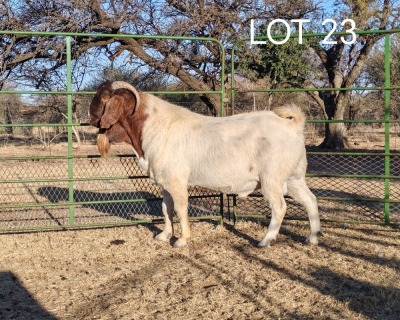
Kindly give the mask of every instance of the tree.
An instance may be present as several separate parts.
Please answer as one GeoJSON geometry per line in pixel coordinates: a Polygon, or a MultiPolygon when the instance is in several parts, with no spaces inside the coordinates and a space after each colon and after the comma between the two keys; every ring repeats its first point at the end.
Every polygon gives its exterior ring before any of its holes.
{"type": "MultiPolygon", "coordinates": [[[[320,29],[322,22],[326,17],[335,19],[339,26],[343,17],[354,19],[357,29],[364,30],[373,29],[388,30],[399,26],[399,0],[366,1],[362,0],[336,0],[331,13],[321,1],[261,1],[239,0],[233,1],[209,0],[185,1],[169,0],[71,0],[25,0],[21,1],[5,0],[0,3],[0,30],[27,30],[116,34],[111,37],[75,37],[72,45],[76,83],[82,83],[90,67],[90,62],[106,55],[111,61],[123,57],[134,68],[138,70],[149,68],[171,75],[192,90],[219,90],[221,83],[228,79],[220,79],[222,58],[230,58],[232,44],[238,39],[249,36],[250,20],[269,21],[278,18],[288,19],[309,17],[313,22],[306,31],[314,32],[325,31],[320,29]],[[214,42],[124,38],[118,37],[118,32],[141,35],[170,35],[218,38],[226,47],[226,57],[222,57],[219,47],[214,42]]],[[[63,37],[35,37],[11,35],[0,37],[0,89],[2,80],[9,79],[19,83],[32,84],[38,88],[60,88],[64,85],[65,45],[63,37]]],[[[338,42],[332,45],[324,45],[317,41],[308,43],[318,58],[322,76],[306,77],[301,73],[303,87],[315,88],[320,86],[335,88],[352,87],[359,75],[369,53],[383,35],[359,35],[354,44],[348,45],[338,36],[332,38],[338,42]]],[[[337,91],[323,92],[309,91],[310,96],[321,109],[326,119],[342,120],[351,96],[351,91],[337,91]]],[[[297,55],[295,48],[289,46],[286,51],[281,48],[275,48],[270,52],[264,52],[265,70],[259,70],[273,79],[277,85],[281,81],[292,82],[297,81],[294,73],[287,79],[283,79],[281,71],[290,67],[282,61],[280,54],[297,55]],[[269,63],[275,57],[279,65],[269,63]]],[[[329,148],[343,148],[349,146],[346,136],[346,128],[343,123],[326,124],[325,138],[321,146],[329,148]]],[[[200,95],[212,114],[219,114],[220,100],[217,95],[200,95]]],[[[326,25],[326,31],[330,31],[330,26],[326,25]]],[[[236,57],[231,57],[233,64],[236,57]]]]}
{"type": "MultiPolygon", "coordinates": [[[[380,48],[376,48],[368,58],[362,72],[362,80],[365,85],[370,85],[378,87],[385,87],[384,56],[384,51],[380,48]]],[[[400,34],[396,34],[391,37],[390,60],[390,81],[392,87],[400,87],[400,34]]],[[[400,119],[400,90],[391,90],[391,115],[395,118],[400,119]]],[[[380,93],[381,99],[383,95],[382,90],[380,93]]]]}
{"type": "MultiPolygon", "coordinates": [[[[132,84],[132,85],[140,90],[145,91],[187,91],[191,89],[188,86],[180,82],[171,81],[171,77],[155,69],[150,69],[143,71],[133,69],[128,66],[112,66],[105,68],[94,74],[85,89],[85,91],[96,91],[97,87],[106,79],[113,81],[125,81],[132,84]]],[[[197,95],[181,93],[183,94],[158,94],[158,96],[165,100],[175,104],[181,105],[184,107],[188,107],[192,110],[196,109],[197,112],[208,114],[206,109],[204,113],[204,105],[197,95]],[[200,104],[203,108],[197,108],[200,104]]],[[[91,96],[87,96],[82,100],[86,100],[86,107],[90,104],[91,96]]]]}
{"type": "MultiPolygon", "coordinates": [[[[269,2],[244,0],[226,1],[216,0],[212,1],[140,0],[116,0],[112,1],[100,0],[24,0],[17,3],[11,0],[3,0],[0,5],[0,30],[27,30],[117,34],[112,37],[78,37],[73,40],[73,56],[75,60],[86,55],[87,61],[101,55],[107,55],[111,60],[125,54],[138,68],[149,67],[174,76],[193,90],[207,91],[221,89],[221,67],[222,53],[214,42],[119,38],[117,33],[126,33],[140,35],[166,35],[208,37],[219,39],[226,47],[229,56],[229,47],[235,40],[247,36],[251,19],[257,19],[301,17],[316,8],[312,2],[296,0],[289,3],[278,1],[269,2]]],[[[65,44],[61,37],[32,37],[11,35],[0,38],[0,49],[2,57],[0,69],[4,77],[33,82],[36,87],[54,86],[54,75],[65,63],[65,44]]],[[[213,115],[219,114],[220,100],[217,95],[202,95],[201,99],[205,102],[213,115]]]]}
{"type": "MultiPolygon", "coordinates": [[[[369,54],[376,43],[385,35],[381,34],[358,35],[355,43],[348,45],[343,41],[340,36],[334,37],[338,44],[332,45],[321,45],[316,43],[313,47],[320,60],[326,74],[327,85],[333,88],[351,88],[359,76],[369,54]]],[[[336,9],[334,13],[337,21],[344,16],[354,20],[358,30],[367,30],[371,29],[384,30],[388,30],[393,29],[399,26],[399,1],[383,0],[385,1],[369,1],[353,0],[351,1],[336,1],[335,4],[336,9]]],[[[343,120],[345,112],[351,96],[351,91],[332,91],[328,92],[310,92],[311,96],[323,111],[326,119],[333,120],[343,120]]],[[[345,148],[350,146],[346,134],[346,128],[344,123],[327,123],[325,129],[325,138],[320,147],[339,149],[345,148]]],[[[348,29],[348,25],[343,29],[348,29]]]]}
{"type": "MultiPolygon", "coordinates": [[[[308,78],[312,68],[310,60],[307,57],[309,53],[309,39],[304,39],[303,44],[299,44],[298,39],[291,39],[283,45],[276,45],[268,41],[264,44],[250,50],[247,48],[245,43],[240,43],[239,48],[239,57],[236,70],[247,79],[251,80],[254,84],[262,79],[264,84],[263,89],[269,89],[288,88],[301,87],[308,78]]],[[[270,109],[272,102],[273,94],[268,94],[268,102],[265,108],[270,109]]],[[[284,30],[278,30],[275,34],[282,34],[284,30]]],[[[266,34],[264,31],[262,34],[266,34]]]]}
{"type": "MultiPolygon", "coordinates": [[[[0,94],[0,123],[10,125],[5,127],[4,128],[4,132],[10,135],[14,134],[14,129],[11,125],[17,122],[17,118],[20,110],[24,108],[25,105],[22,100],[20,96],[12,95],[6,95],[0,94]]],[[[6,82],[5,87],[11,90],[10,85],[6,82]]]]}
{"type": "MultiPolygon", "coordinates": [[[[272,45],[267,42],[266,50],[261,53],[262,58],[255,62],[255,69],[258,77],[267,76],[271,82],[281,86],[285,84],[290,87],[317,88],[323,87],[332,88],[351,88],[359,77],[362,69],[370,52],[384,35],[380,34],[358,35],[354,44],[345,44],[351,39],[341,36],[332,36],[330,40],[336,42],[332,44],[324,44],[322,39],[313,38],[305,39],[304,46],[299,46],[293,41],[288,42],[284,45],[272,45]]],[[[399,25],[399,9],[400,1],[386,0],[382,1],[338,0],[334,2],[332,13],[328,13],[327,9],[313,11],[308,17],[313,23],[303,25],[307,33],[320,32],[328,32],[332,30],[332,24],[326,24],[324,29],[320,29],[325,18],[331,18],[337,22],[338,27],[335,31],[344,31],[351,28],[350,21],[341,28],[341,20],[345,18],[353,19],[357,30],[385,30],[396,29],[399,25]]],[[[352,91],[309,91],[308,93],[320,109],[327,120],[344,120],[345,111],[349,106],[352,91]]],[[[342,149],[350,146],[346,132],[346,127],[344,123],[326,123],[324,139],[320,146],[329,149],[342,149]]],[[[264,35],[267,33],[260,31],[264,35]]]]}

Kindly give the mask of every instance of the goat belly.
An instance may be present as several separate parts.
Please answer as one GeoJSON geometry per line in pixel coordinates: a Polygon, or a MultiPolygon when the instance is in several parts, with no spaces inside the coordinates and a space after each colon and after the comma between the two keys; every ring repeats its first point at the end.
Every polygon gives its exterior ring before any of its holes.
{"type": "Polygon", "coordinates": [[[248,196],[251,193],[260,188],[260,185],[258,181],[250,181],[243,185],[235,185],[215,186],[202,186],[216,191],[218,191],[227,194],[237,194],[239,198],[244,198],[248,196]]]}
{"type": "Polygon", "coordinates": [[[239,198],[244,198],[248,196],[251,193],[259,189],[260,189],[261,186],[259,181],[250,181],[245,184],[241,186],[238,186],[238,189],[233,192],[233,193],[237,194],[239,198]]]}
{"type": "Polygon", "coordinates": [[[225,179],[219,179],[215,176],[213,176],[217,179],[201,179],[189,180],[189,185],[194,186],[198,186],[217,191],[227,194],[237,194],[241,198],[247,197],[251,193],[256,190],[260,188],[260,184],[259,179],[253,177],[247,180],[241,179],[237,177],[233,177],[228,181],[225,179]]]}
{"type": "Polygon", "coordinates": [[[255,191],[260,188],[260,183],[257,181],[249,181],[240,185],[234,184],[228,186],[216,188],[218,189],[215,190],[226,194],[237,194],[239,198],[245,198],[251,193],[255,191]]]}

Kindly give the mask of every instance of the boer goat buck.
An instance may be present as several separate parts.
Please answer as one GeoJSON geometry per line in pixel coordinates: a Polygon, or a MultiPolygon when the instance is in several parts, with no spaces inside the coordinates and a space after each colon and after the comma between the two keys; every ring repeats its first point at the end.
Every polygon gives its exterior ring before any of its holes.
{"type": "Polygon", "coordinates": [[[131,144],[138,159],[139,166],[163,189],[163,200],[162,209],[165,219],[164,231],[156,236],[157,240],[168,241],[174,234],[172,218],[174,209],[180,220],[181,226],[181,237],[174,243],[175,248],[185,246],[191,234],[188,218],[188,186],[199,186],[226,193],[236,193],[242,198],[259,188],[272,209],[272,216],[267,232],[258,246],[269,246],[277,236],[287,207],[283,194],[287,194],[306,207],[309,218],[311,231],[307,239],[310,243],[318,244],[317,236],[320,231],[320,223],[316,199],[305,183],[306,159],[303,130],[304,126],[304,115],[297,106],[286,106],[270,111],[255,112],[220,118],[200,115],[162,100],[153,95],[140,92],[126,82],[118,81],[101,83],[90,105],[91,124],[99,129],[97,140],[99,151],[102,155],[107,155],[112,142],[124,142],[131,144]]]}

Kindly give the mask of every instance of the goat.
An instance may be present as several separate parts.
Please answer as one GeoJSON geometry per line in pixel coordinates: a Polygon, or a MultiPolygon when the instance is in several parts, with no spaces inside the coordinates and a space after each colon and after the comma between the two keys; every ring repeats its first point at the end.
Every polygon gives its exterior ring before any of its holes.
{"type": "Polygon", "coordinates": [[[283,196],[287,194],[306,207],[309,218],[311,231],[307,239],[310,243],[318,244],[317,236],[320,232],[320,222],[316,198],[306,185],[305,176],[307,164],[303,133],[305,117],[299,107],[293,105],[280,107],[273,111],[261,111],[220,118],[204,116],[167,102],[153,95],[137,91],[132,85],[121,81],[112,82],[107,81],[100,85],[90,105],[90,124],[99,128],[97,139],[99,151],[103,156],[108,154],[112,142],[126,142],[131,144],[138,159],[139,166],[144,169],[152,180],[162,187],[163,200],[162,209],[165,220],[164,230],[156,236],[156,240],[169,241],[174,234],[172,219],[174,210],[179,217],[181,226],[181,236],[174,244],[175,248],[185,246],[191,235],[188,219],[188,186],[199,186],[225,193],[234,193],[241,197],[245,197],[255,190],[260,189],[265,199],[269,201],[272,212],[271,220],[267,231],[259,246],[268,246],[276,239],[287,207],[283,196]]]}

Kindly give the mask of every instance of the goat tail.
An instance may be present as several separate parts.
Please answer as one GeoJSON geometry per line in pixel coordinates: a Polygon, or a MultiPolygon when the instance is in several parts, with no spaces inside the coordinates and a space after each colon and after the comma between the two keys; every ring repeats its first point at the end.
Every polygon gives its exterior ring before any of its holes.
{"type": "Polygon", "coordinates": [[[303,112],[300,107],[294,104],[289,104],[273,109],[273,112],[280,117],[283,118],[287,119],[293,122],[293,123],[298,129],[302,131],[304,128],[305,120],[305,116],[303,112]]]}

